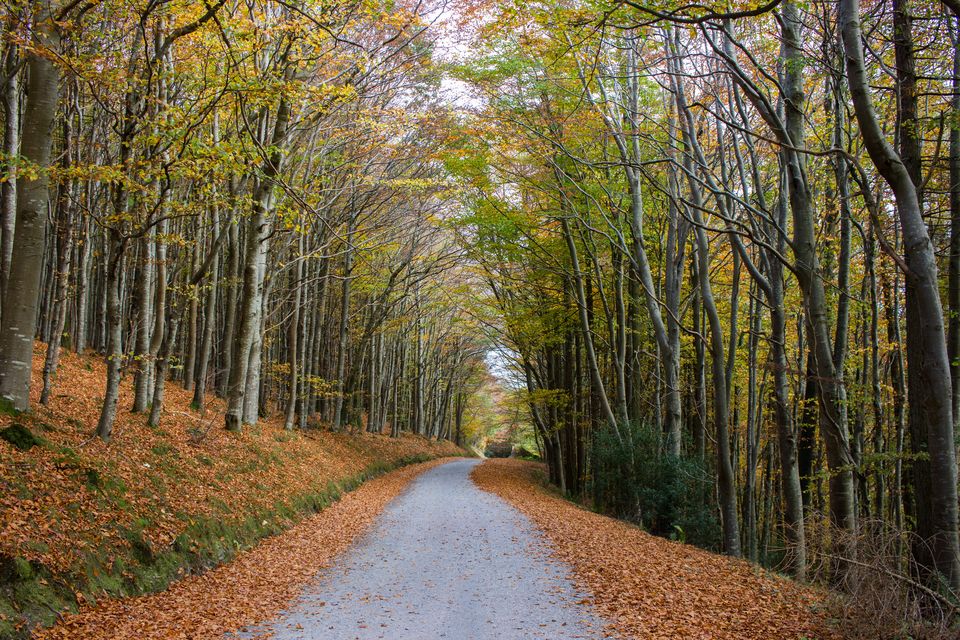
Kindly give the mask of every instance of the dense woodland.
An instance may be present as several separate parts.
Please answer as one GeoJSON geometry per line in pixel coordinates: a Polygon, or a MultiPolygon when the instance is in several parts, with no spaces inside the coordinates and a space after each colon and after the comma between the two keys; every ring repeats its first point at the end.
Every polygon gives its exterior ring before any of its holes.
{"type": "Polygon", "coordinates": [[[553,481],[566,491],[667,534],[697,533],[701,543],[791,572],[800,579],[825,579],[852,590],[897,575],[912,592],[943,606],[960,585],[955,421],[960,407],[960,34],[955,2],[774,2],[688,7],[666,3],[531,3],[502,5],[480,28],[483,44],[459,72],[484,95],[485,104],[461,155],[471,211],[461,230],[493,293],[553,481]],[[652,481],[662,497],[709,505],[707,516],[663,505],[643,491],[652,481]],[[649,471],[666,458],[676,458],[673,468],[649,471]]]}
{"type": "Polygon", "coordinates": [[[445,115],[436,108],[423,15],[415,7],[384,10],[372,3],[312,4],[152,2],[16,3],[6,5],[4,43],[5,177],[3,199],[3,338],[0,388],[18,409],[26,407],[34,335],[46,344],[41,404],[56,392],[57,351],[95,349],[110,362],[97,436],[108,441],[117,411],[150,412],[150,423],[160,421],[166,382],[194,389],[194,404],[202,409],[212,393],[227,399],[226,429],[237,430],[267,412],[284,412],[289,429],[320,419],[338,429],[350,426],[454,438],[464,408],[465,390],[482,356],[455,296],[457,280],[448,269],[458,254],[440,220],[450,195],[433,159],[443,142],[445,115]],[[133,407],[117,407],[118,387],[127,374],[137,389],[133,407]]]}
{"type": "Polygon", "coordinates": [[[360,429],[462,440],[465,418],[489,401],[488,353],[497,348],[507,387],[525,411],[552,481],[571,496],[652,529],[852,592],[885,580],[902,591],[910,609],[932,617],[953,611],[960,588],[956,421],[960,414],[960,8],[956,1],[778,0],[697,5],[609,0],[435,2],[346,0],[9,0],[4,2],[0,101],[3,129],[0,259],[0,394],[19,410],[29,409],[34,349],[42,348],[41,404],[71,385],[56,376],[60,350],[96,351],[109,363],[96,435],[107,442],[118,411],[143,412],[161,422],[165,384],[191,388],[198,411],[215,395],[225,399],[224,429],[239,430],[268,414],[283,414],[288,428],[360,429]],[[135,386],[133,406],[117,406],[121,383],[135,386]]]}

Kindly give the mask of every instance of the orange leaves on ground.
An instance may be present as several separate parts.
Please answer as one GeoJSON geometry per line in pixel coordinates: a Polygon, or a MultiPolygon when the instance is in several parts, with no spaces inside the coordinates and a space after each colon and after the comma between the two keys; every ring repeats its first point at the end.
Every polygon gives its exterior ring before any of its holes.
{"type": "MultiPolygon", "coordinates": [[[[462,451],[449,442],[439,443],[408,435],[398,438],[369,434],[336,434],[324,431],[287,432],[279,419],[268,419],[238,434],[223,430],[223,403],[211,395],[205,416],[189,407],[193,395],[174,382],[167,383],[165,410],[159,428],[148,428],[144,414],[132,414],[131,375],[124,379],[113,440],[108,445],[93,437],[103,393],[105,370],[103,359],[63,352],[50,407],[38,405],[44,345],[35,346],[32,413],[16,416],[0,415],[0,427],[19,421],[46,442],[23,452],[0,439],[0,558],[22,558],[43,565],[58,581],[86,591],[86,579],[114,570],[114,560],[129,559],[145,546],[151,555],[166,551],[193,523],[206,520],[235,525],[256,514],[293,506],[300,497],[325,493],[333,484],[355,477],[375,463],[389,465],[410,457],[460,455],[462,451]]],[[[99,593],[85,594],[101,600],[99,593]]]]}
{"type": "MultiPolygon", "coordinates": [[[[375,462],[389,463],[417,455],[458,455],[460,450],[450,443],[434,443],[411,435],[398,438],[371,434],[347,435],[321,431],[285,432],[279,419],[267,419],[237,435],[223,429],[223,402],[211,395],[205,416],[190,408],[192,394],[173,381],[167,384],[165,409],[159,428],[146,427],[146,415],[129,413],[132,402],[131,375],[124,380],[113,440],[107,445],[92,436],[99,414],[106,369],[101,358],[80,356],[64,350],[51,404],[45,408],[33,397],[33,416],[0,416],[0,427],[19,421],[49,442],[24,453],[0,440],[0,555],[38,561],[56,574],[82,568],[87,550],[129,546],[129,532],[136,529],[153,551],[165,549],[197,517],[237,520],[304,495],[324,491],[330,484],[356,475],[375,462]]],[[[33,389],[38,394],[45,345],[36,344],[33,389]]]]}
{"type": "Polygon", "coordinates": [[[242,553],[232,562],[198,576],[189,576],[175,583],[167,591],[140,597],[105,601],[98,606],[85,607],[56,626],[35,636],[41,640],[65,640],[79,638],[90,640],[140,640],[221,638],[225,634],[269,620],[294,599],[315,575],[365,531],[390,500],[399,494],[416,475],[442,462],[437,460],[407,467],[367,482],[331,506],[281,534],[267,539],[252,549],[242,553]]]}
{"type": "Polygon", "coordinates": [[[570,564],[581,587],[592,594],[598,611],[610,621],[612,630],[626,637],[649,639],[695,639],[766,640],[813,638],[824,640],[838,637],[818,611],[823,605],[822,596],[813,590],[767,572],[746,561],[719,556],[693,547],[653,536],[629,524],[585,510],[552,493],[537,479],[538,464],[514,460],[492,459],[475,468],[472,477],[479,486],[502,497],[528,516],[546,535],[558,557],[570,564]]]}

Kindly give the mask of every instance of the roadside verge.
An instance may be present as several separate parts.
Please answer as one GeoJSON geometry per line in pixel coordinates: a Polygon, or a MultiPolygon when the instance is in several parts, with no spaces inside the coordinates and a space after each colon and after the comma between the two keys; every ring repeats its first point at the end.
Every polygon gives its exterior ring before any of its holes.
{"type": "Polygon", "coordinates": [[[271,619],[295,597],[336,556],[348,548],[372,523],[390,501],[405,489],[417,475],[446,461],[435,460],[408,466],[368,481],[333,504],[282,533],[265,540],[252,549],[239,553],[233,561],[200,575],[184,577],[162,592],[143,596],[103,601],[100,605],[83,607],[78,614],[68,615],[60,624],[34,636],[44,640],[63,640],[74,638],[93,640],[201,638],[215,638],[271,619]]]}
{"type": "Polygon", "coordinates": [[[651,535],[634,526],[578,507],[544,486],[540,464],[510,459],[490,459],[475,467],[471,477],[478,486],[499,496],[530,518],[545,535],[557,557],[571,565],[580,587],[592,595],[597,611],[612,623],[609,630],[627,638],[660,639],[769,640],[832,639],[838,636],[826,623],[821,593],[765,571],[745,561],[728,558],[651,535]]]}
{"type": "MultiPolygon", "coordinates": [[[[277,417],[268,417],[236,434],[223,429],[223,402],[210,397],[203,412],[191,407],[192,393],[170,382],[160,426],[148,427],[145,414],[120,411],[110,444],[92,436],[99,412],[105,367],[102,357],[64,352],[56,391],[49,406],[40,405],[36,397],[29,413],[18,413],[0,405],[0,639],[28,637],[32,630],[53,625],[63,616],[106,599],[161,592],[176,580],[222,565],[263,539],[282,532],[320,510],[364,480],[406,464],[464,453],[456,446],[406,434],[396,438],[374,433],[333,433],[320,428],[287,432],[277,417]]],[[[121,387],[121,405],[128,408],[133,401],[129,378],[121,387]]],[[[42,369],[43,344],[35,348],[35,375],[42,369]]]]}

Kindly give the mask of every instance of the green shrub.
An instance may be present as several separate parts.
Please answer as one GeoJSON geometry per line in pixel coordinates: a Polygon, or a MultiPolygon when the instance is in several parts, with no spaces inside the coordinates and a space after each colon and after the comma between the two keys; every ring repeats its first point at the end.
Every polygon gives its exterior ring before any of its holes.
{"type": "Polygon", "coordinates": [[[719,524],[710,503],[712,483],[710,475],[699,461],[683,457],[675,457],[663,454],[659,429],[640,424],[621,427],[622,442],[609,427],[594,432],[590,458],[591,466],[587,489],[596,510],[635,523],[655,535],[676,539],[709,549],[717,549],[719,545],[719,524]]]}

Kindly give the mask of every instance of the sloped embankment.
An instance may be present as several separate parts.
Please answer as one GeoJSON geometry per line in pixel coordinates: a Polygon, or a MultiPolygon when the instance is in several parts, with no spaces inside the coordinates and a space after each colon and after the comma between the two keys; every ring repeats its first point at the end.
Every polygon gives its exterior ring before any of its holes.
{"type": "MultiPolygon", "coordinates": [[[[23,635],[27,627],[52,623],[61,611],[76,609],[78,602],[92,602],[105,597],[154,592],[165,588],[173,579],[221,564],[264,537],[283,531],[368,478],[407,463],[463,453],[450,443],[435,443],[409,435],[397,439],[371,434],[347,435],[321,431],[287,432],[273,419],[235,435],[222,429],[222,404],[211,403],[204,417],[189,407],[191,394],[173,384],[168,386],[167,409],[159,428],[146,427],[146,417],[120,410],[112,442],[107,446],[92,436],[106,373],[101,359],[65,354],[52,403],[27,415],[0,415],[0,428],[19,423],[39,437],[40,444],[24,451],[0,439],[0,638],[23,635]]],[[[124,385],[120,407],[130,407],[132,400],[129,384],[124,385]]],[[[35,371],[40,372],[41,345],[37,345],[35,371]]],[[[38,373],[33,388],[41,387],[38,373]]]]}
{"type": "Polygon", "coordinates": [[[488,460],[475,468],[471,476],[481,488],[499,495],[524,513],[546,536],[558,557],[571,565],[580,586],[593,595],[595,607],[612,623],[612,631],[628,638],[663,639],[773,640],[826,639],[837,637],[822,614],[822,596],[787,579],[770,574],[745,561],[720,556],[686,545],[647,534],[635,526],[582,509],[547,489],[538,477],[538,464],[513,460],[488,460]]]}
{"type": "Polygon", "coordinates": [[[86,606],[78,614],[68,615],[62,623],[38,635],[37,640],[120,640],[217,639],[246,627],[253,627],[274,618],[295,599],[320,570],[328,566],[334,557],[346,550],[374,521],[391,499],[395,497],[420,473],[446,461],[436,460],[406,467],[369,481],[319,513],[313,515],[283,533],[265,540],[228,563],[200,575],[187,576],[160,593],[103,602],[98,606],[86,606]]]}

